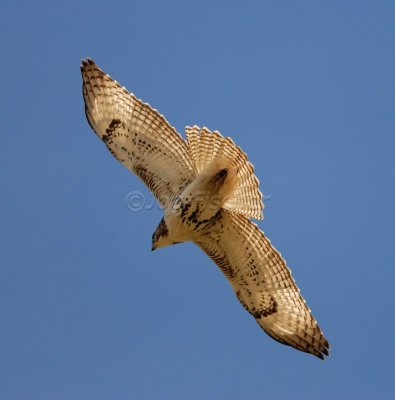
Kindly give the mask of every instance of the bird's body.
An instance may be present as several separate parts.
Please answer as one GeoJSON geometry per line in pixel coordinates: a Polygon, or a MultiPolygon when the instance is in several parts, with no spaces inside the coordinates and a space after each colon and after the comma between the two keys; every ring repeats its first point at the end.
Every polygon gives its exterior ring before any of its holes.
{"type": "Polygon", "coordinates": [[[205,170],[198,174],[192,182],[174,198],[169,207],[164,209],[164,220],[165,228],[163,231],[163,224],[159,226],[159,231],[154,233],[153,238],[153,249],[164,246],[188,241],[197,242],[199,238],[208,228],[212,229],[215,225],[216,221],[221,218],[221,210],[226,200],[230,198],[237,183],[237,175],[235,169],[231,167],[227,161],[223,159],[219,159],[214,162],[209,164],[205,170]],[[158,235],[159,232],[163,232],[163,235],[158,235]]]}
{"type": "Polygon", "coordinates": [[[81,64],[86,116],[92,128],[103,141],[114,156],[141,179],[155,195],[163,207],[164,215],[152,237],[152,249],[188,241],[194,242],[217,264],[229,281],[239,301],[265,331],[276,340],[323,359],[328,353],[329,345],[302,297],[284,260],[257,226],[250,219],[262,219],[262,197],[254,171],[245,154],[230,138],[225,138],[218,132],[195,126],[186,128],[187,141],[183,139],[158,112],[139,100],[102,71],[90,59],[81,64]]]}

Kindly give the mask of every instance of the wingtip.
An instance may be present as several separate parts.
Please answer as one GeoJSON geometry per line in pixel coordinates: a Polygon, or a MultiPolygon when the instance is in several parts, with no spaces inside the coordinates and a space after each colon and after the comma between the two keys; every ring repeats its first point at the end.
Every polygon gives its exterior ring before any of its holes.
{"type": "Polygon", "coordinates": [[[91,58],[87,57],[86,59],[82,59],[81,62],[80,66],[81,70],[86,67],[90,65],[95,65],[95,63],[91,58]]]}
{"type": "Polygon", "coordinates": [[[330,344],[327,339],[325,339],[324,346],[329,350],[331,348],[330,344]]]}
{"type": "Polygon", "coordinates": [[[330,357],[329,350],[330,347],[328,342],[326,340],[326,342],[322,348],[317,349],[317,354],[314,353],[314,355],[315,355],[322,360],[324,360],[327,358],[325,357],[330,357]]]}

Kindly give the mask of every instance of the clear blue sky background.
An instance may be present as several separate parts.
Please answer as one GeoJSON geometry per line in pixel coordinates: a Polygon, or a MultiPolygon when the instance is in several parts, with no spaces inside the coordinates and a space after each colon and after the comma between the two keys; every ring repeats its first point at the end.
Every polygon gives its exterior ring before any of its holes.
{"type": "Polygon", "coordinates": [[[198,1],[110,1],[3,1],[0,6],[2,155],[0,159],[1,204],[0,245],[0,392],[3,399],[291,399],[350,399],[393,398],[394,356],[394,286],[395,10],[394,1],[198,1]],[[287,260],[297,282],[333,347],[331,357],[324,362],[276,343],[268,337],[238,303],[227,281],[207,256],[189,243],[150,253],[151,235],[162,215],[159,209],[129,212],[124,199],[131,190],[141,190],[150,202],[151,197],[140,182],[114,159],[90,129],[84,117],[79,63],[86,56],[92,57],[98,65],[141,98],[160,110],[180,132],[188,124],[205,125],[233,138],[246,152],[255,167],[264,193],[272,198],[266,202],[265,220],[259,224],[287,260]]]}

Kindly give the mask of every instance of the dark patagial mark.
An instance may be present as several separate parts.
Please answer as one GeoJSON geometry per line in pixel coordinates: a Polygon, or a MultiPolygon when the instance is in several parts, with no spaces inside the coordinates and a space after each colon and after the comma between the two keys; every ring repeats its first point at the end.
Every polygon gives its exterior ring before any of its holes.
{"type": "Polygon", "coordinates": [[[121,120],[117,119],[113,119],[110,124],[108,128],[106,129],[106,133],[107,134],[103,135],[102,140],[105,142],[109,141],[108,140],[121,123],[121,120]]]}

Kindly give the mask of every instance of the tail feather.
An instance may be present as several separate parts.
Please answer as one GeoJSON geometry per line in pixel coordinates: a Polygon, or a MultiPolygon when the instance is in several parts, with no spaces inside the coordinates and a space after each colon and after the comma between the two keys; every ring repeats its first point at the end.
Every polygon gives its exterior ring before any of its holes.
{"type": "Polygon", "coordinates": [[[259,189],[259,182],[254,173],[254,169],[252,165],[248,160],[246,154],[229,138],[225,138],[217,131],[211,131],[206,128],[194,127],[186,127],[186,132],[188,143],[196,174],[200,174],[208,166],[214,161],[218,159],[226,160],[237,172],[237,183],[234,188],[231,195],[227,198],[223,206],[226,209],[243,215],[248,218],[263,219],[262,209],[263,211],[262,195],[259,189]]]}

